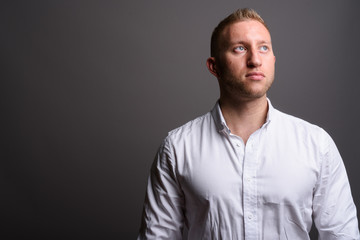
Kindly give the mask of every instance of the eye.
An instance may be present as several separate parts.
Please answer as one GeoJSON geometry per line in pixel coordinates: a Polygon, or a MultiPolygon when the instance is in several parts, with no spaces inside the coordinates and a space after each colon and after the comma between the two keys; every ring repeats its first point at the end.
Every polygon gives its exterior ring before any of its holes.
{"type": "Polygon", "coordinates": [[[261,51],[265,52],[269,50],[270,49],[266,46],[261,46],[260,48],[260,52],[261,51]]]}
{"type": "Polygon", "coordinates": [[[235,51],[242,52],[246,50],[244,46],[239,46],[235,48],[235,51]]]}

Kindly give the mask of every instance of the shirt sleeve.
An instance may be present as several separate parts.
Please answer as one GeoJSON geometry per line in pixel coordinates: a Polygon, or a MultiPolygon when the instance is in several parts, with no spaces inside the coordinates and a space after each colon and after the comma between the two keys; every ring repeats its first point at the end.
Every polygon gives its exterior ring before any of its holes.
{"type": "Polygon", "coordinates": [[[313,207],[313,214],[315,224],[319,233],[319,239],[324,240],[333,240],[331,239],[342,240],[359,239],[359,231],[356,208],[352,198],[350,186],[344,164],[337,148],[330,136],[325,133],[325,146],[322,153],[321,169],[317,184],[314,192],[313,207]]]}
{"type": "Polygon", "coordinates": [[[161,240],[169,239],[173,240],[182,239],[182,234],[184,222],[183,210],[184,208],[184,201],[183,194],[177,180],[173,155],[170,149],[169,143],[166,139],[158,151],[151,169],[147,187],[141,225],[138,240],[152,239],[161,240]]]}

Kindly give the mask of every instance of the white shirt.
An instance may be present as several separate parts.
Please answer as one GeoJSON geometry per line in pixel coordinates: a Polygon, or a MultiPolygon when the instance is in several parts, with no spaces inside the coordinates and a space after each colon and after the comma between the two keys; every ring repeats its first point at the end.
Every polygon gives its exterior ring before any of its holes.
{"type": "Polygon", "coordinates": [[[306,240],[312,224],[312,214],[319,233],[319,239],[327,240],[336,239],[359,239],[358,221],[345,168],[340,155],[332,139],[323,129],[302,120],[275,110],[268,100],[269,108],[265,124],[250,136],[245,146],[240,137],[232,134],[227,126],[218,103],[214,107],[212,111],[170,132],[160,148],[152,167],[148,183],[141,228],[138,239],[182,239],[182,231],[186,227],[188,231],[188,239],[194,240],[209,239],[244,239],[248,240],[275,239],[306,240]]]}

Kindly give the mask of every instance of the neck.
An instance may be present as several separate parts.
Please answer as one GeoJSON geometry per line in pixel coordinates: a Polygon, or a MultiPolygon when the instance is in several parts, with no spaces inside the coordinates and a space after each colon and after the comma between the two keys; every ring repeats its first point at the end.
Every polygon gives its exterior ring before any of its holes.
{"type": "Polygon", "coordinates": [[[234,100],[221,97],[220,102],[222,113],[228,126],[233,134],[240,136],[243,140],[245,144],[252,133],[258,129],[265,123],[268,109],[268,105],[266,95],[262,97],[254,99],[243,99],[234,101],[234,100]]]}

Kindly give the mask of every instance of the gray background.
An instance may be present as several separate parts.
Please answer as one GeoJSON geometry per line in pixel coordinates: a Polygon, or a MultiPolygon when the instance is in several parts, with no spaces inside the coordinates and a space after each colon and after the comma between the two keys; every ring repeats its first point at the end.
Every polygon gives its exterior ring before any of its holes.
{"type": "Polygon", "coordinates": [[[219,96],[217,81],[206,69],[205,61],[209,54],[210,34],[220,20],[239,7],[253,7],[260,13],[270,26],[276,58],[276,79],[269,95],[274,107],[322,126],[334,139],[343,157],[347,168],[355,203],[360,207],[359,170],[360,150],[359,146],[360,122],[358,91],[360,84],[359,70],[360,42],[358,13],[360,9],[357,1],[178,1],[0,1],[1,114],[0,215],[2,220],[0,237],[14,238],[29,237],[56,239],[135,239],[139,226],[148,172],[158,147],[168,131],[210,110],[219,96]]]}

